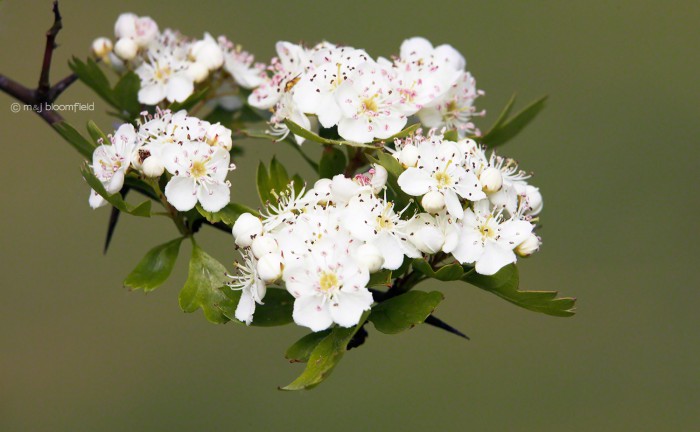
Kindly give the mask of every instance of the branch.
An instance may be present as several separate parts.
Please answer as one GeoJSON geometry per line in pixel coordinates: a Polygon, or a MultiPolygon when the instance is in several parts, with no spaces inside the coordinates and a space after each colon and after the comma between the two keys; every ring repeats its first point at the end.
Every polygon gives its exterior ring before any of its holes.
{"type": "Polygon", "coordinates": [[[62,116],[55,111],[45,107],[54,102],[61,93],[77,80],[77,75],[72,74],[62,79],[54,86],[50,86],[50,70],[54,50],[57,46],[56,38],[62,27],[62,18],[59,9],[58,0],[54,0],[53,7],[54,21],[52,26],[46,33],[46,43],[39,81],[36,89],[31,89],[5,76],[0,73],[0,90],[21,102],[32,107],[34,112],[50,125],[63,120],[62,116]]]}

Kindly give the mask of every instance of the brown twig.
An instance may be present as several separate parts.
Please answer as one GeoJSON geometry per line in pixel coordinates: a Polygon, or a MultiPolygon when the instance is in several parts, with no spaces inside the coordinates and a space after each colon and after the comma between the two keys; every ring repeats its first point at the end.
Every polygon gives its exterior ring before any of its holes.
{"type": "Polygon", "coordinates": [[[55,0],[53,4],[54,21],[52,27],[46,32],[46,42],[41,72],[37,88],[31,89],[5,76],[0,73],[0,90],[21,102],[32,107],[33,111],[49,124],[52,125],[64,119],[55,110],[46,109],[47,105],[53,103],[61,93],[77,80],[77,75],[71,74],[61,80],[52,87],[50,83],[50,69],[54,51],[57,46],[56,38],[62,27],[62,18],[59,11],[58,0],[55,0]]]}

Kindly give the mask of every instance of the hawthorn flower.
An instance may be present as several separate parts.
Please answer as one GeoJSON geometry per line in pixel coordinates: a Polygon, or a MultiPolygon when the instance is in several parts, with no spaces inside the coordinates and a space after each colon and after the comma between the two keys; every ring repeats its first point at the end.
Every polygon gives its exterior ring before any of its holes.
{"type": "Polygon", "coordinates": [[[230,184],[226,179],[228,171],[236,167],[230,164],[230,155],[226,150],[220,147],[212,147],[202,142],[189,141],[179,145],[166,146],[163,150],[164,166],[173,176],[166,186],[165,195],[169,203],[173,205],[178,211],[187,211],[194,208],[198,201],[206,211],[217,212],[230,202],[230,184]]]}
{"type": "Polygon", "coordinates": [[[341,117],[338,123],[338,134],[347,140],[359,143],[367,143],[372,141],[376,138],[383,139],[388,138],[402,130],[406,123],[407,119],[401,108],[399,96],[390,80],[390,72],[375,62],[365,62],[358,66],[354,74],[346,78],[335,91],[335,97],[341,111],[341,117]]]}
{"type": "Polygon", "coordinates": [[[384,259],[383,267],[390,270],[394,270],[400,267],[405,256],[416,258],[420,256],[420,252],[409,240],[409,221],[401,219],[402,212],[396,213],[394,209],[394,203],[374,196],[370,194],[362,194],[352,198],[348,204],[342,221],[344,226],[354,237],[377,247],[384,259]]]}
{"type": "Polygon", "coordinates": [[[159,55],[154,55],[147,61],[141,64],[135,71],[141,80],[141,88],[138,93],[138,98],[139,102],[149,105],[155,105],[165,99],[171,102],[181,102],[188,98],[194,91],[194,83],[192,78],[188,74],[189,63],[186,60],[180,59],[168,52],[164,52],[159,55]]]}
{"type": "Polygon", "coordinates": [[[260,63],[254,63],[254,56],[248,52],[244,51],[240,45],[236,45],[225,37],[221,36],[218,41],[224,52],[224,68],[233,78],[236,83],[242,87],[248,89],[253,89],[261,85],[266,77],[264,71],[265,66],[260,63]]]}
{"type": "Polygon", "coordinates": [[[139,47],[146,47],[157,37],[159,32],[157,23],[149,17],[140,17],[132,13],[123,13],[118,18],[115,24],[114,34],[117,39],[123,39],[125,38],[133,40],[139,47]]]}
{"type": "Polygon", "coordinates": [[[258,262],[254,256],[248,252],[243,252],[243,263],[235,263],[237,273],[233,275],[226,275],[233,280],[227,284],[232,290],[241,290],[241,296],[235,311],[235,318],[249,325],[251,324],[257,303],[263,305],[262,299],[266,296],[266,285],[259,275],[257,269],[258,262]]]}
{"type": "Polygon", "coordinates": [[[367,288],[370,276],[368,270],[354,261],[350,250],[354,242],[350,239],[340,235],[335,238],[324,238],[313,244],[309,253],[296,265],[285,268],[283,277],[287,289],[295,298],[293,313],[293,319],[299,325],[308,327],[313,331],[320,331],[326,329],[335,323],[343,327],[352,327],[358,323],[364,311],[369,310],[374,299],[367,288]]]}
{"type": "Polygon", "coordinates": [[[452,252],[453,256],[462,264],[474,264],[476,270],[479,274],[492,275],[506,265],[516,261],[516,256],[513,250],[525,241],[531,233],[534,227],[530,222],[516,218],[504,219],[502,212],[496,209],[491,209],[488,200],[483,200],[474,204],[474,209],[466,209],[461,220],[462,226],[457,247],[452,252]]]}
{"type": "Polygon", "coordinates": [[[479,131],[471,120],[474,116],[483,116],[485,111],[478,111],[474,105],[475,99],[485,93],[476,89],[476,81],[470,73],[465,71],[461,73],[455,83],[450,86],[447,92],[422,108],[417,115],[423,125],[429,128],[445,127],[449,129],[455,129],[462,137],[468,134],[481,135],[479,131]]]}
{"type": "MultiPolygon", "coordinates": [[[[460,198],[471,201],[477,201],[486,197],[478,179],[475,174],[465,167],[464,155],[453,142],[439,140],[434,142],[425,140],[418,148],[419,154],[417,166],[406,169],[398,178],[398,183],[402,190],[409,195],[416,196],[422,196],[432,192],[436,192],[442,195],[448,212],[453,218],[461,218],[463,212],[460,198]]],[[[429,201],[431,210],[440,210],[438,197],[433,195],[429,201]]]]}
{"type": "Polygon", "coordinates": [[[205,33],[204,38],[193,43],[189,47],[189,57],[196,63],[202,64],[204,66],[210,71],[218,69],[224,64],[224,54],[219,44],[209,33],[205,33]]]}
{"type": "MultiPolygon", "coordinates": [[[[134,127],[130,124],[122,124],[111,139],[111,145],[102,144],[94,150],[92,167],[95,175],[102,183],[108,193],[113,194],[120,191],[123,185],[126,173],[130,166],[134,151],[138,143],[137,136],[134,127]]],[[[92,189],[89,200],[89,203],[92,208],[97,208],[106,204],[106,201],[92,189]]]]}

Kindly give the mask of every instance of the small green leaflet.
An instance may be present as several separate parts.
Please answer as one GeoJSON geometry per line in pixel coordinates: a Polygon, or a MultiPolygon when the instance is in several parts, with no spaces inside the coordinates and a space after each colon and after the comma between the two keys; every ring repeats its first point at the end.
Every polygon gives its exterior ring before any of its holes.
{"type": "Polygon", "coordinates": [[[215,323],[224,323],[230,320],[221,310],[235,309],[235,302],[222,292],[222,288],[228,280],[225,267],[215,259],[205,252],[193,241],[193,247],[189,267],[189,271],[187,280],[179,295],[179,305],[184,312],[191,313],[201,308],[209,321],[215,323]]]}
{"type": "Polygon", "coordinates": [[[388,334],[395,334],[409,329],[421,323],[434,311],[437,306],[445,297],[439,292],[435,291],[431,292],[414,291],[410,291],[387,300],[373,307],[368,319],[372,322],[378,331],[388,334]]]}
{"type": "Polygon", "coordinates": [[[65,121],[60,121],[53,124],[53,128],[86,159],[92,159],[92,155],[96,147],[96,144],[85,138],[73,127],[65,121]]]}
{"type": "Polygon", "coordinates": [[[127,277],[124,281],[124,286],[134,289],[142,289],[146,292],[151,291],[163,284],[167,279],[171,273],[177,258],[180,246],[183,238],[179,238],[155,247],[148,251],[147,253],[132,272],[127,277]]]}
{"type": "Polygon", "coordinates": [[[238,217],[244,213],[250,213],[257,216],[258,212],[244,205],[232,202],[217,212],[209,212],[203,209],[199,203],[196,206],[197,211],[211,223],[216,223],[221,222],[230,227],[232,227],[238,217]]]}
{"type": "Polygon", "coordinates": [[[365,322],[369,314],[369,310],[362,317],[356,326],[351,328],[335,327],[331,330],[330,334],[323,338],[313,350],[308,358],[307,366],[300,376],[287,386],[280,388],[282,390],[301,390],[310,389],[316,386],[327,378],[342,358],[347,350],[347,345],[355,334],[362,326],[365,322]]]}
{"type": "Polygon", "coordinates": [[[289,347],[285,353],[285,358],[289,360],[292,363],[300,362],[307,363],[313,351],[322,340],[331,333],[331,329],[318,332],[313,332],[303,337],[289,347]]]}
{"type": "Polygon", "coordinates": [[[480,275],[473,269],[465,273],[462,280],[494,294],[514,304],[524,308],[530,310],[554,316],[567,317],[575,314],[575,298],[563,297],[557,299],[558,291],[518,291],[519,279],[518,270],[516,264],[509,264],[493,275],[489,276],[480,275]]]}
{"type": "Polygon", "coordinates": [[[542,97],[529,105],[521,111],[510,118],[506,119],[511,111],[516,98],[514,94],[490,131],[477,140],[489,147],[496,147],[504,144],[514,137],[532,121],[544,108],[547,96],[542,97]]]}

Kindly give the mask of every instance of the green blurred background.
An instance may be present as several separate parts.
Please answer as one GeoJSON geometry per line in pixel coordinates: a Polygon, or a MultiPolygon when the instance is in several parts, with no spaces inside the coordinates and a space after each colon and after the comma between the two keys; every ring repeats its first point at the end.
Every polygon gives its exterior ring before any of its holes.
{"type": "MultiPolygon", "coordinates": [[[[544,191],[543,251],[520,264],[523,288],[557,290],[579,298],[577,316],[565,320],[527,312],[466,284],[424,284],[423,289],[441,289],[447,297],[437,314],[473,337],[471,343],[426,326],[392,337],[372,332],[365,346],[349,353],[328,381],[312,392],[286,393],[275,389],[293,379],[302,366],[286,364],[282,352],[305,330],[294,326],[270,329],[208,324],[200,313],[185,315],[178,309],[177,292],[184,280],[188,247],[183,248],[177,270],[166,285],[147,296],[122,289],[121,281],[150,246],[175,238],[176,230],[161,220],[123,218],[107,257],[101,251],[109,211],[88,208],[88,189],[79,175],[79,156],[34,114],[10,112],[11,97],[0,95],[2,290],[0,321],[0,431],[301,430],[478,430],[483,431],[700,430],[698,240],[698,136],[700,5],[695,1],[478,2],[472,1],[333,2],[99,1],[63,1],[64,26],[52,76],[55,80],[67,74],[70,55],[86,56],[93,37],[110,35],[119,12],[132,11],[193,36],[225,34],[267,62],[277,40],[317,42],[323,39],[364,48],[374,56],[396,54],[403,38],[421,34],[437,44],[450,43],[463,53],[485,96],[478,103],[490,113],[480,126],[487,127],[514,90],[521,105],[543,94],[550,94],[549,106],[537,121],[503,150],[537,175],[532,181],[544,191]]],[[[46,30],[51,24],[50,1],[6,0],[0,3],[0,72],[33,85],[37,80],[46,30]]],[[[287,146],[241,141],[246,153],[232,177],[235,199],[254,205],[253,166],[276,153],[292,170],[311,175],[287,146]]],[[[232,239],[208,230],[200,244],[226,264],[233,260],[232,239]]],[[[92,117],[106,130],[112,126],[99,99],[96,112],[66,113],[71,122],[81,126],[92,117]]],[[[97,98],[77,83],[58,102],[92,102],[97,98]]]]}

